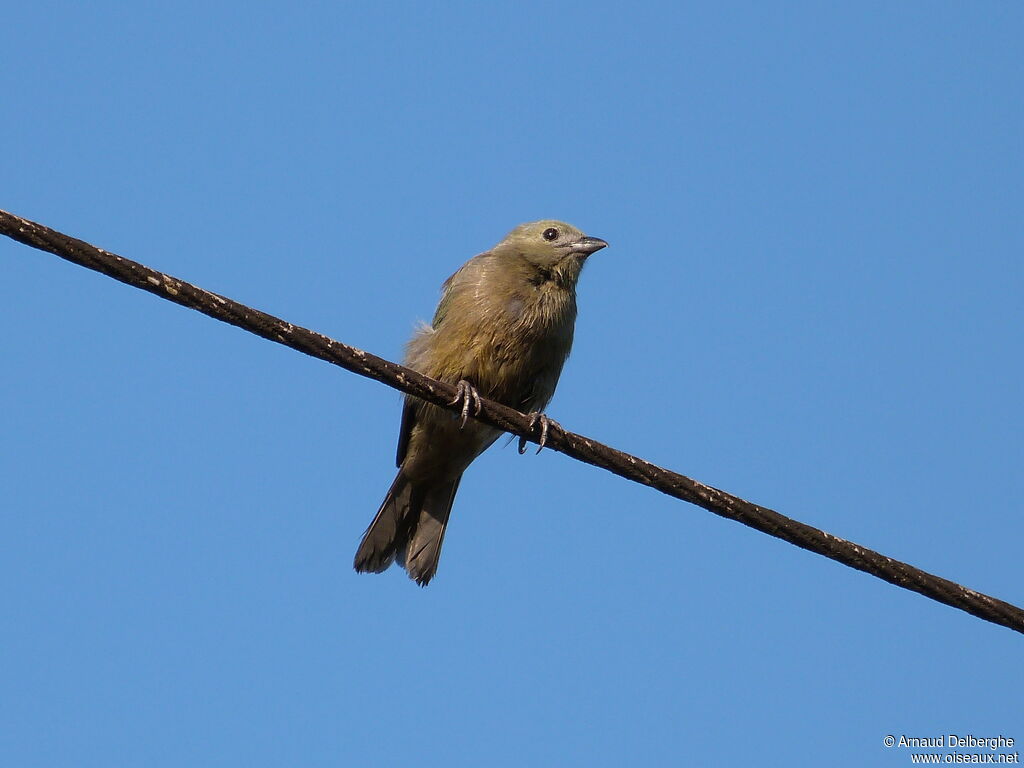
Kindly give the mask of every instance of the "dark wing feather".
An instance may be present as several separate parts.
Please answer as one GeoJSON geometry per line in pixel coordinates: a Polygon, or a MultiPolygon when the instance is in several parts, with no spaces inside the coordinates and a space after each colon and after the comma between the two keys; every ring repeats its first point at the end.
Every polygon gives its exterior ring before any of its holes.
{"type": "Polygon", "coordinates": [[[403,462],[408,448],[411,432],[416,420],[416,413],[418,409],[417,403],[410,397],[406,397],[404,401],[396,459],[396,466],[401,467],[403,462]]]}

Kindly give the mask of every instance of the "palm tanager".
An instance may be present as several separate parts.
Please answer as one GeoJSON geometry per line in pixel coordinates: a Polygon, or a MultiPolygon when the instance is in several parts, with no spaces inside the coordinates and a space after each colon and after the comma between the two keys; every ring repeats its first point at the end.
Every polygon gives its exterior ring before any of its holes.
{"type": "Polygon", "coordinates": [[[518,226],[493,248],[469,260],[443,284],[441,298],[431,325],[421,325],[407,345],[404,364],[424,375],[457,386],[459,395],[452,404],[462,403],[461,416],[410,396],[405,397],[398,443],[396,477],[356,553],[354,567],[359,572],[383,572],[396,560],[418,584],[425,586],[436,572],[446,526],[461,477],[471,462],[498,438],[500,430],[467,417],[472,405],[478,414],[480,395],[529,414],[535,425],[541,424],[541,448],[550,422],[540,412],[551,398],[572,344],[576,311],[575,284],[588,257],[608,244],[560,221],[544,220],[518,226]]]}

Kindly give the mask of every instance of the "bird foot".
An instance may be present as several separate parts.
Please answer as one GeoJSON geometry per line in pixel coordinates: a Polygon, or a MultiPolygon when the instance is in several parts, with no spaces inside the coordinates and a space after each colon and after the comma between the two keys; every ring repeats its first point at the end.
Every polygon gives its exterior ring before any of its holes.
{"type": "MultiPolygon", "coordinates": [[[[531,431],[536,430],[537,426],[540,425],[540,435],[536,454],[540,453],[546,445],[548,433],[551,425],[561,428],[558,422],[551,419],[541,412],[532,412],[528,414],[530,421],[530,427],[531,431]]],[[[526,450],[527,438],[520,436],[519,440],[518,451],[520,455],[524,454],[526,450]]]]}
{"type": "Polygon", "coordinates": [[[455,405],[461,403],[461,420],[460,429],[464,429],[472,406],[474,416],[478,416],[481,412],[481,399],[479,393],[475,387],[465,380],[460,380],[456,386],[457,392],[456,396],[448,405],[455,405]]]}

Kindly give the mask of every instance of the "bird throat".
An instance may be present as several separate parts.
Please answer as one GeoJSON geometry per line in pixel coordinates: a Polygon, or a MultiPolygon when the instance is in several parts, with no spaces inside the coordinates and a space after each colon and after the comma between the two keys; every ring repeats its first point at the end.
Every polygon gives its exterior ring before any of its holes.
{"type": "Polygon", "coordinates": [[[574,254],[570,254],[551,266],[533,265],[535,273],[530,279],[531,284],[539,287],[545,283],[551,283],[563,290],[573,290],[575,284],[582,268],[582,261],[574,254]]]}

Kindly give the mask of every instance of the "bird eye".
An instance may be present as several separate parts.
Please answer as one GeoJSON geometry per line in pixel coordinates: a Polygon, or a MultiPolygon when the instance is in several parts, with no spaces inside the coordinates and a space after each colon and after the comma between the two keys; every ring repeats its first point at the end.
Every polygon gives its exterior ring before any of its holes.
{"type": "Polygon", "coordinates": [[[554,228],[547,228],[543,233],[543,237],[545,240],[552,241],[558,238],[559,234],[558,230],[554,228]]]}

